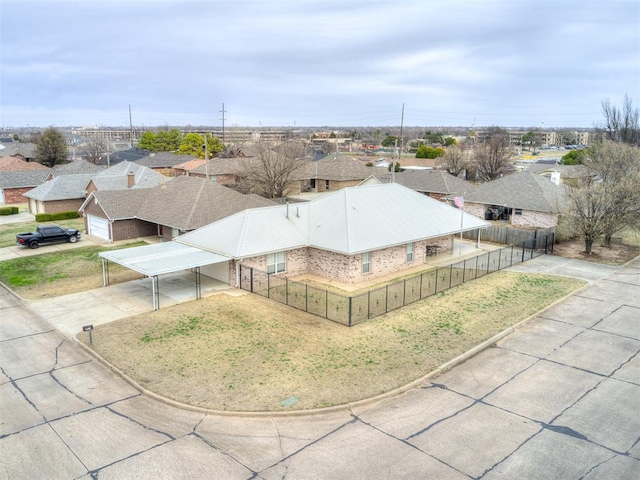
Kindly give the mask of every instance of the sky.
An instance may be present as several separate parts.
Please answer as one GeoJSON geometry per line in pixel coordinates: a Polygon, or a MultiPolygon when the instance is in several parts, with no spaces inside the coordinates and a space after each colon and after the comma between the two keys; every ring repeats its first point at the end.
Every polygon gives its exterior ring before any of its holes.
{"type": "Polygon", "coordinates": [[[242,0],[39,0],[0,0],[0,128],[27,126],[129,126],[129,105],[135,127],[182,125],[221,127],[224,118],[225,127],[368,126],[490,126],[542,128],[588,128],[602,123],[602,100],[620,106],[626,93],[640,106],[640,2],[636,0],[242,0]]]}

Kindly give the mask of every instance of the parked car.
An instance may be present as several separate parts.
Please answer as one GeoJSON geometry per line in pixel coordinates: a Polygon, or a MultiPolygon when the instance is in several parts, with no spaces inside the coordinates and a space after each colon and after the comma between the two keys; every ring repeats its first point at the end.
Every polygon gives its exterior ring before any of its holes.
{"type": "Polygon", "coordinates": [[[57,225],[41,225],[43,226],[38,226],[36,232],[32,232],[20,233],[16,235],[16,242],[18,246],[28,247],[33,249],[38,248],[40,244],[58,243],[65,242],[75,243],[80,239],[81,233],[76,229],[69,229],[63,228],[57,225]]]}

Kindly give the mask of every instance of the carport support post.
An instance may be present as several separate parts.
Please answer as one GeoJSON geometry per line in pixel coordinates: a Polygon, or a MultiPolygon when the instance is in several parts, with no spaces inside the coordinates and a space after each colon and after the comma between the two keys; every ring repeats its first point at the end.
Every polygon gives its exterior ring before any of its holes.
{"type": "Polygon", "coordinates": [[[159,293],[158,276],[157,275],[151,277],[152,285],[152,291],[153,309],[154,311],[159,309],[159,293]]]}
{"type": "Polygon", "coordinates": [[[201,289],[201,275],[200,268],[199,266],[195,268],[196,282],[196,299],[200,299],[202,298],[201,289]]]}
{"type": "Polygon", "coordinates": [[[108,264],[108,260],[104,258],[102,258],[103,281],[103,287],[105,287],[109,285],[109,279],[108,264]]]}

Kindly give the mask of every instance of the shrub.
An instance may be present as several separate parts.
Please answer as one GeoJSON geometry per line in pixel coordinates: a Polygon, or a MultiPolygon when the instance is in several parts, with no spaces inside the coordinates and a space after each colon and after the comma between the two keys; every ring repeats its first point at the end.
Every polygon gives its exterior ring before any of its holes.
{"type": "Polygon", "coordinates": [[[0,207],[0,215],[9,215],[18,214],[19,212],[19,208],[14,206],[9,206],[11,207],[0,207]]]}
{"type": "Polygon", "coordinates": [[[39,222],[44,222],[51,221],[51,214],[45,213],[41,213],[43,214],[36,214],[35,217],[36,221],[39,222]]]}
{"type": "Polygon", "coordinates": [[[45,222],[52,221],[69,219],[78,218],[79,216],[78,212],[74,210],[75,211],[68,211],[53,213],[36,214],[36,222],[45,222]]]}

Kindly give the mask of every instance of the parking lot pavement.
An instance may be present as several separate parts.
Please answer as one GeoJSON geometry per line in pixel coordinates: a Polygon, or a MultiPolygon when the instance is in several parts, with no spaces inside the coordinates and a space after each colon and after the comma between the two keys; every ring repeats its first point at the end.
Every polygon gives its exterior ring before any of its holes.
{"type": "Polygon", "coordinates": [[[336,411],[297,416],[223,416],[219,414],[181,410],[140,394],[0,288],[0,442],[2,478],[184,478],[275,479],[332,478],[545,479],[637,479],[640,465],[640,259],[544,311],[488,349],[452,369],[400,395],[336,411]]]}

